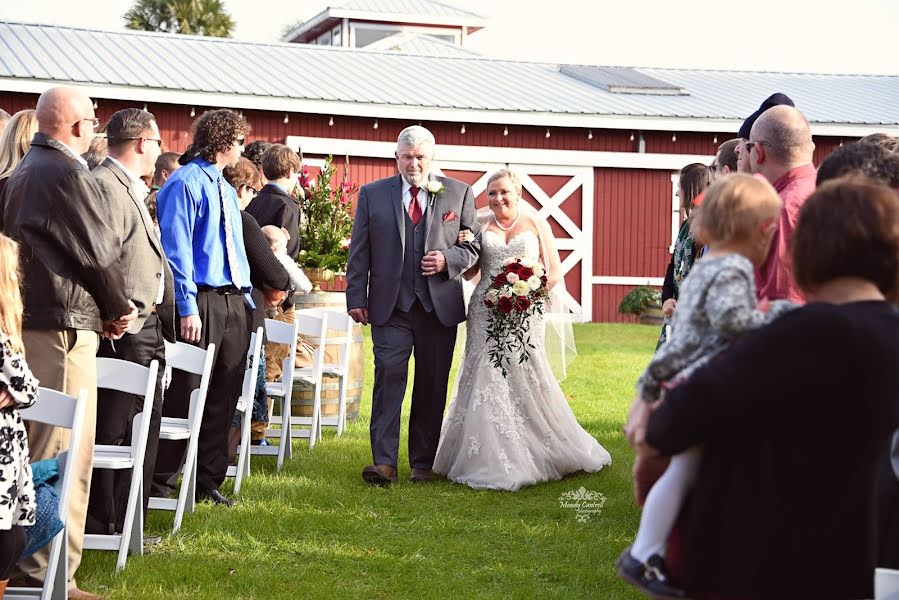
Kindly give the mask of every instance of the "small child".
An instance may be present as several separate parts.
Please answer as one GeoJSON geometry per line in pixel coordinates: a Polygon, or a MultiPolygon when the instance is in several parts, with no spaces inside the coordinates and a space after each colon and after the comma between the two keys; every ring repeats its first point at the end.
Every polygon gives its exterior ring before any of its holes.
{"type": "Polygon", "coordinates": [[[263,233],[270,244],[272,250],[275,255],[288,272],[293,287],[295,291],[303,294],[307,294],[311,291],[313,286],[308,278],[294,260],[287,256],[286,251],[286,247],[289,235],[286,229],[277,227],[273,225],[268,225],[261,228],[263,233]]]}
{"type": "Polygon", "coordinates": [[[19,284],[18,244],[0,233],[0,336],[0,598],[5,591],[10,573],[25,547],[25,527],[35,524],[35,500],[27,432],[18,410],[32,406],[36,399],[38,382],[25,362],[22,335],[23,306],[19,284]]]}
{"type": "MultiPolygon", "coordinates": [[[[683,281],[678,306],[673,318],[671,339],[659,348],[637,383],[638,398],[653,404],[663,396],[663,389],[672,387],[727,348],[741,335],[764,325],[794,306],[787,301],[775,301],[763,313],[758,309],[754,271],[765,259],[777,225],[782,203],[772,186],[762,178],[737,173],[720,179],[707,190],[692,226],[697,238],[708,246],[708,250],[683,281]]],[[[643,510],[640,527],[634,543],[618,560],[618,571],[624,579],[648,593],[668,597],[686,597],[685,592],[672,583],[664,558],[665,543],[697,473],[702,449],[694,447],[672,458],[669,467],[649,492],[643,510]]]]}

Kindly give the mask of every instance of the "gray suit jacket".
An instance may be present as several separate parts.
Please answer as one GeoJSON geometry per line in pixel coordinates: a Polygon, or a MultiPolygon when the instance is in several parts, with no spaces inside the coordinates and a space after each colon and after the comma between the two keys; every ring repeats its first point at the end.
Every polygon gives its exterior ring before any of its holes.
{"type": "MultiPolygon", "coordinates": [[[[405,224],[401,176],[397,175],[365,185],[360,190],[353,229],[347,272],[347,309],[367,308],[370,322],[377,326],[385,324],[394,310],[400,288],[405,245],[405,224]]],[[[446,326],[456,325],[466,319],[460,275],[477,262],[480,249],[480,226],[477,218],[473,193],[469,185],[455,179],[431,176],[445,185],[440,194],[427,194],[428,205],[424,215],[426,231],[425,251],[440,250],[446,256],[447,270],[428,278],[429,289],[437,318],[446,326]],[[476,236],[475,241],[457,245],[459,229],[470,229],[476,236]]]]}
{"type": "Polygon", "coordinates": [[[160,278],[165,278],[165,291],[162,304],[155,308],[162,323],[164,337],[171,341],[175,340],[173,277],[155,227],[143,202],[134,189],[128,176],[119,166],[107,158],[103,163],[94,169],[93,173],[99,185],[110,216],[109,226],[117,233],[122,242],[121,266],[125,277],[126,294],[138,308],[138,317],[130,332],[137,333],[151,313],[159,290],[160,278]]]}

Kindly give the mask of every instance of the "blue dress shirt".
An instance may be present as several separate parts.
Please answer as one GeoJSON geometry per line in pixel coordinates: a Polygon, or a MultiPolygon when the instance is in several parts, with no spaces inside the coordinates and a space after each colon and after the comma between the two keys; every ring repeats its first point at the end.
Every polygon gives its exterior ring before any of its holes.
{"type": "MultiPolygon", "coordinates": [[[[180,317],[199,314],[196,298],[198,286],[222,287],[234,284],[227,259],[224,227],[218,181],[222,174],[214,165],[201,156],[172,173],[159,192],[157,198],[157,211],[162,244],[174,276],[176,305],[180,317]]],[[[230,184],[224,181],[225,202],[230,213],[238,266],[243,282],[250,282],[250,271],[243,240],[242,223],[236,192],[230,184]]]]}

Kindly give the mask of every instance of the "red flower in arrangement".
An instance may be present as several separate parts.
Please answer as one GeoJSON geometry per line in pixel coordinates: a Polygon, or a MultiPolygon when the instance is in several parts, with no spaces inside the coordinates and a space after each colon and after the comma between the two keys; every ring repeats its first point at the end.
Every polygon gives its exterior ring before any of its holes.
{"type": "Polygon", "coordinates": [[[520,279],[526,280],[530,278],[534,273],[532,268],[521,266],[518,272],[520,279]]]}
{"type": "Polygon", "coordinates": [[[506,283],[507,282],[505,273],[500,273],[495,276],[494,282],[494,286],[496,287],[500,287],[506,283]]]}
{"type": "Polygon", "coordinates": [[[540,278],[543,285],[546,285],[548,281],[547,277],[545,275],[540,278]]]}
{"type": "Polygon", "coordinates": [[[531,306],[531,302],[529,298],[522,296],[517,297],[516,309],[520,312],[524,312],[528,310],[531,306]]]}
{"type": "Polygon", "coordinates": [[[519,274],[522,267],[520,263],[516,261],[509,264],[506,268],[506,273],[514,273],[519,274]]]}
{"type": "Polygon", "coordinates": [[[484,303],[488,308],[492,308],[494,305],[494,304],[489,298],[485,298],[484,303]]]}
{"type": "Polygon", "coordinates": [[[504,313],[510,313],[513,309],[513,303],[511,297],[500,297],[498,303],[498,309],[504,313]]]}

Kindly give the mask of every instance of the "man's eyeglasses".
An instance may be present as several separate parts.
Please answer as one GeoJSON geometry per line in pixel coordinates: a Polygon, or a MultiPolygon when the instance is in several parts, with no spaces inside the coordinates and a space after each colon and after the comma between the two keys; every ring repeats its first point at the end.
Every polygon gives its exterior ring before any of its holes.
{"type": "Polygon", "coordinates": [[[747,141],[745,144],[746,149],[747,153],[751,152],[754,146],[759,145],[764,146],[771,145],[764,141],[747,141]]]}
{"type": "Polygon", "coordinates": [[[126,141],[137,140],[142,140],[152,142],[156,142],[161,148],[161,144],[163,140],[158,138],[138,137],[122,137],[120,138],[114,138],[114,140],[126,141]]]}
{"type": "Polygon", "coordinates": [[[712,172],[716,172],[719,168],[720,169],[726,166],[727,165],[717,164],[713,164],[715,163],[708,165],[708,169],[712,172]]]}
{"type": "Polygon", "coordinates": [[[100,120],[97,118],[82,118],[77,121],[70,126],[75,127],[80,123],[84,121],[88,121],[92,123],[92,126],[95,131],[99,128],[100,124],[100,120]]]}

